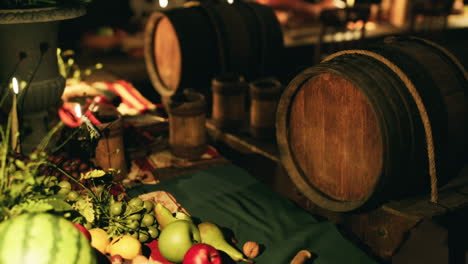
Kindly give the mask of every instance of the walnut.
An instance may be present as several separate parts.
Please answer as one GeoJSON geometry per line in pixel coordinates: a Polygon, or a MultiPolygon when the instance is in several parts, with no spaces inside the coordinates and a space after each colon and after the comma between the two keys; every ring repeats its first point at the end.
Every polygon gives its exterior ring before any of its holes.
{"type": "Polygon", "coordinates": [[[248,258],[254,258],[258,256],[260,251],[260,247],[258,243],[253,241],[247,241],[243,246],[243,251],[244,255],[248,258]]]}

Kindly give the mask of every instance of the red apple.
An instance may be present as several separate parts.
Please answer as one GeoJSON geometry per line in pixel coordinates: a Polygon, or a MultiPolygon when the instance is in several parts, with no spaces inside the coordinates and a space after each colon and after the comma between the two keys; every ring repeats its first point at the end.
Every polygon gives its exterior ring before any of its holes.
{"type": "Polygon", "coordinates": [[[217,250],[213,247],[210,245],[202,243],[201,243],[193,245],[190,249],[189,249],[185,255],[183,260],[183,264],[222,264],[222,261],[221,256],[217,250]]]}
{"type": "Polygon", "coordinates": [[[75,223],[72,224],[85,235],[89,242],[91,242],[91,235],[87,229],[83,226],[79,224],[75,223]]]}
{"type": "Polygon", "coordinates": [[[123,256],[116,254],[118,255],[115,255],[111,256],[110,260],[112,264],[123,264],[124,262],[123,258],[121,257],[123,256]]]}

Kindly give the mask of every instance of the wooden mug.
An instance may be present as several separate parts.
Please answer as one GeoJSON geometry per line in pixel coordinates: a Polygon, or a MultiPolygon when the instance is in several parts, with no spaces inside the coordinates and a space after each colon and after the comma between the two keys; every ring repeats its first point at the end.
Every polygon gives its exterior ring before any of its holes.
{"type": "Polygon", "coordinates": [[[206,116],[206,106],[205,97],[200,93],[188,90],[185,90],[183,94],[174,96],[171,99],[168,105],[169,123],[169,142],[172,153],[176,156],[189,159],[198,159],[206,150],[206,130],[205,126],[206,116]]]}
{"type": "Polygon", "coordinates": [[[212,118],[216,127],[223,130],[238,130],[243,126],[246,119],[245,95],[248,89],[248,83],[245,81],[243,76],[235,74],[225,74],[212,79],[212,86],[213,101],[212,108],[212,118]]]}
{"type": "Polygon", "coordinates": [[[108,121],[97,126],[101,134],[101,137],[98,142],[95,153],[95,164],[105,170],[114,169],[118,171],[114,178],[116,181],[120,181],[126,178],[128,171],[125,155],[123,132],[123,120],[121,116],[112,116],[108,121]]]}
{"type": "Polygon", "coordinates": [[[262,79],[249,83],[251,101],[250,106],[250,133],[253,137],[263,139],[271,139],[275,137],[275,125],[277,104],[281,95],[282,87],[281,83],[277,79],[272,78],[262,79]]]}

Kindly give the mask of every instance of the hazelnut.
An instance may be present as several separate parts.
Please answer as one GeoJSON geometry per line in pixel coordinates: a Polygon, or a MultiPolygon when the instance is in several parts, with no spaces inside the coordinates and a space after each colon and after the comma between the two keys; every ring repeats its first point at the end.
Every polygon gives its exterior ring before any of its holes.
{"type": "Polygon", "coordinates": [[[259,255],[260,247],[258,243],[253,241],[247,241],[243,246],[243,251],[244,255],[248,258],[254,258],[258,256],[259,255]]]}

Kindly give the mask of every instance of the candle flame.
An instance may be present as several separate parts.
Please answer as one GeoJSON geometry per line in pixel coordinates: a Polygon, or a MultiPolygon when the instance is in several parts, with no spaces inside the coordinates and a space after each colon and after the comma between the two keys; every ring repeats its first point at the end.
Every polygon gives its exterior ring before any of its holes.
{"type": "Polygon", "coordinates": [[[19,93],[19,87],[18,82],[16,77],[13,77],[12,80],[12,84],[14,93],[17,94],[19,93]]]}
{"type": "Polygon", "coordinates": [[[159,4],[161,8],[166,8],[168,4],[168,0],[159,0],[159,4]]]}
{"type": "Polygon", "coordinates": [[[80,118],[82,117],[81,105],[80,104],[76,104],[74,110],[77,117],[80,118]]]}
{"type": "Polygon", "coordinates": [[[234,0],[227,0],[228,4],[233,4],[234,2],[234,0]]]}

